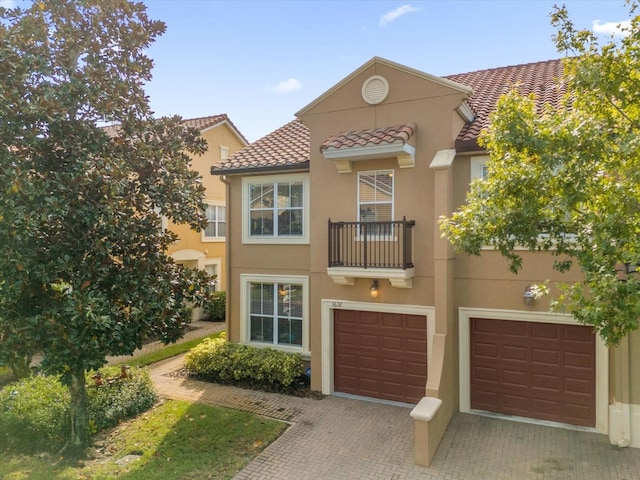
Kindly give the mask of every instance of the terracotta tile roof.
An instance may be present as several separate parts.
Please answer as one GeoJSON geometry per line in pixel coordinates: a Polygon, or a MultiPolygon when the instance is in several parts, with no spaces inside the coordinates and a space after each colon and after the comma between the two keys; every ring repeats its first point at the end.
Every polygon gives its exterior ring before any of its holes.
{"type": "MultiPolygon", "coordinates": [[[[442,77],[471,88],[474,90],[467,102],[475,117],[473,121],[465,125],[457,137],[455,147],[458,152],[478,149],[477,138],[481,130],[488,126],[490,113],[494,110],[499,97],[517,84],[523,96],[534,92],[540,109],[545,103],[557,108],[566,90],[566,85],[556,83],[563,75],[562,60],[551,60],[541,62],[483,70],[442,77]]],[[[238,152],[225,161],[212,168],[212,173],[217,174],[230,172],[234,173],[306,166],[310,159],[310,133],[306,126],[298,120],[294,120],[238,152]]],[[[407,141],[415,131],[415,125],[408,124],[396,126],[337,134],[323,142],[321,150],[386,142],[407,141]]]]}
{"type": "Polygon", "coordinates": [[[333,150],[358,146],[377,145],[381,144],[406,143],[416,130],[414,122],[409,124],[387,127],[341,133],[333,136],[324,141],[320,147],[320,151],[333,150]]]}
{"type": "MultiPolygon", "coordinates": [[[[220,114],[211,116],[188,119],[183,119],[183,124],[197,129],[201,131],[226,122],[242,140],[246,146],[250,143],[248,141],[244,136],[235,126],[231,121],[226,114],[220,114]]],[[[116,136],[118,131],[119,125],[111,125],[103,127],[106,132],[109,136],[116,136]]]]}
{"type": "Polygon", "coordinates": [[[239,173],[246,170],[254,171],[264,169],[274,170],[280,168],[289,168],[293,166],[303,167],[310,161],[310,134],[308,129],[300,120],[296,119],[267,135],[232,155],[227,159],[220,162],[211,169],[211,174],[220,174],[228,172],[239,173]]]}
{"type": "Polygon", "coordinates": [[[499,97],[510,90],[514,85],[518,85],[519,90],[524,96],[532,93],[536,94],[539,110],[545,104],[549,104],[554,107],[559,107],[562,96],[566,93],[566,85],[556,83],[563,75],[562,60],[550,60],[541,62],[505,67],[484,70],[448,76],[443,78],[471,87],[474,92],[467,101],[475,116],[474,121],[466,125],[459,134],[456,143],[456,150],[477,148],[477,138],[481,130],[489,125],[489,114],[494,110],[499,97]]]}
{"type": "Polygon", "coordinates": [[[217,115],[190,119],[184,119],[183,123],[188,126],[196,128],[201,131],[226,122],[237,135],[241,138],[246,146],[250,143],[232,122],[226,114],[221,114],[217,115]]]}

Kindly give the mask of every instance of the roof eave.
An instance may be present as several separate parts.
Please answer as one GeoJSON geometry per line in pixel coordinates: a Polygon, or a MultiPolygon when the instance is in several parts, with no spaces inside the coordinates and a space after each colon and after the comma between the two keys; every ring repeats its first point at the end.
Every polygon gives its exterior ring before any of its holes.
{"type": "Polygon", "coordinates": [[[455,149],[457,153],[485,152],[487,151],[478,144],[477,138],[473,138],[471,139],[457,139],[455,142],[455,149]]]}
{"type": "Polygon", "coordinates": [[[297,171],[309,171],[310,161],[305,161],[299,163],[287,165],[270,166],[248,167],[221,169],[214,167],[216,166],[211,167],[210,172],[213,175],[240,175],[249,173],[254,174],[275,172],[288,171],[294,172],[297,171]]]}

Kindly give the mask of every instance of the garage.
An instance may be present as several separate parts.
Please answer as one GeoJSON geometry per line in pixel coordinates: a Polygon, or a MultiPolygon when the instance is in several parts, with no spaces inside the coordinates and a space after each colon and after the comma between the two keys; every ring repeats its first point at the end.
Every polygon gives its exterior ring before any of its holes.
{"type": "Polygon", "coordinates": [[[427,329],[425,316],[393,313],[349,310],[334,310],[334,391],[338,392],[401,402],[416,403],[424,396],[427,376],[427,329]]]}
{"type": "Polygon", "coordinates": [[[471,409],[590,427],[594,427],[596,419],[596,376],[595,337],[592,328],[576,325],[476,318],[470,318],[470,405],[471,409]]]}

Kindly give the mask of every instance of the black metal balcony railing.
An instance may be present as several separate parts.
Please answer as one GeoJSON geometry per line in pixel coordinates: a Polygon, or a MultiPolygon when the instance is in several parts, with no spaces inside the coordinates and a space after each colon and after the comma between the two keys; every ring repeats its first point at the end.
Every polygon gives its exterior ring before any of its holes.
{"type": "Polygon", "coordinates": [[[400,221],[362,222],[333,222],[329,218],[328,225],[329,240],[328,244],[329,267],[404,269],[413,268],[412,251],[412,231],[415,221],[404,218],[400,221]]]}

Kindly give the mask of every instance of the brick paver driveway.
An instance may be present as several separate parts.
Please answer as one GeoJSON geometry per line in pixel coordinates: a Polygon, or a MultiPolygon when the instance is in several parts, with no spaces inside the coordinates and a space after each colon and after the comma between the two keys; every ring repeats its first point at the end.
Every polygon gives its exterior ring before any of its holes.
{"type": "Polygon", "coordinates": [[[413,425],[409,416],[410,408],[334,396],[320,400],[304,399],[239,389],[172,377],[165,375],[182,367],[182,357],[152,366],[151,373],[160,394],[165,397],[185,399],[248,411],[289,422],[291,427],[235,477],[236,480],[255,479],[327,480],[354,479],[393,480],[558,479],[629,480],[640,479],[640,449],[620,448],[609,445],[607,437],[602,435],[465,414],[455,415],[430,468],[418,467],[413,464],[413,425]]]}

